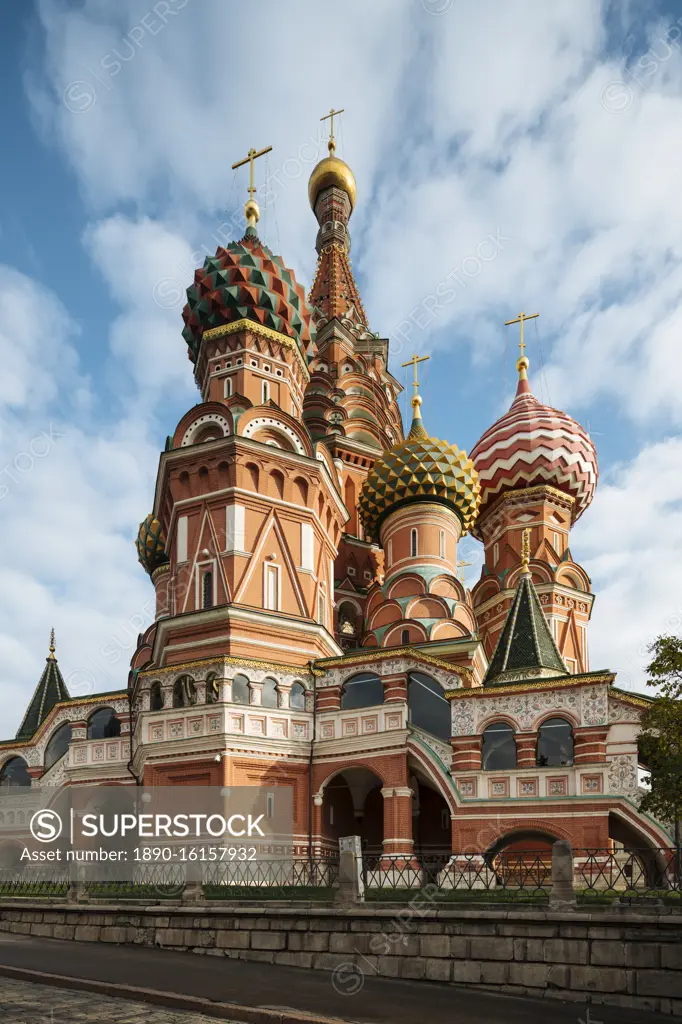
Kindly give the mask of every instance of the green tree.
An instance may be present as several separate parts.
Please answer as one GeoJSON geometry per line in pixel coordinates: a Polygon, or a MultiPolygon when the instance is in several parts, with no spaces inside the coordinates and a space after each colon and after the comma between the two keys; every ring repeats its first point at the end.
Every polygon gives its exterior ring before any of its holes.
{"type": "Polygon", "coordinates": [[[674,823],[676,844],[679,857],[680,843],[680,824],[682,817],[682,638],[664,635],[657,638],[649,647],[652,659],[647,669],[649,686],[658,688],[657,698],[644,715],[639,742],[641,758],[650,773],[651,790],[644,798],[641,806],[663,822],[674,823]]]}

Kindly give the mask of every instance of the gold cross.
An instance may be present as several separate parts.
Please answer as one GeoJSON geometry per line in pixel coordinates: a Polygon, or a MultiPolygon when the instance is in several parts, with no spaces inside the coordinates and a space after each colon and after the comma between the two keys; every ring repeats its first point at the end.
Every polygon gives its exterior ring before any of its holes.
{"type": "Polygon", "coordinates": [[[344,112],[344,107],[339,110],[334,110],[332,107],[329,112],[330,113],[319,119],[323,121],[327,119],[331,119],[330,130],[330,143],[334,141],[334,117],[344,112]]]}
{"type": "Polygon", "coordinates": [[[410,360],[402,364],[403,368],[413,364],[414,374],[413,386],[415,391],[415,395],[417,394],[419,385],[418,378],[417,367],[418,363],[431,359],[430,356],[419,357],[415,354],[410,360]]]}
{"type": "Polygon", "coordinates": [[[256,190],[254,179],[254,160],[273,150],[271,145],[257,152],[253,147],[248,151],[247,157],[240,161],[233,164],[231,169],[235,170],[249,162],[250,167],[250,183],[248,189],[249,194],[252,200],[256,190]]]}
{"type": "Polygon", "coordinates": [[[505,326],[512,325],[518,323],[520,324],[520,339],[519,346],[521,354],[522,358],[525,352],[524,331],[524,321],[539,317],[539,313],[527,315],[522,311],[517,318],[509,321],[505,322],[505,326]]]}
{"type": "Polygon", "coordinates": [[[457,573],[460,580],[464,585],[466,581],[464,568],[473,564],[472,562],[468,562],[462,559],[457,562],[457,569],[462,571],[457,573]]]}

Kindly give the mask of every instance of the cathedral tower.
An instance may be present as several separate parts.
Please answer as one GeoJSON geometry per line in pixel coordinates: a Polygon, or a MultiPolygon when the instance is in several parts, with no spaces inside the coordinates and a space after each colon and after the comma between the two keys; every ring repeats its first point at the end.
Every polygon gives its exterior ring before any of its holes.
{"type": "Polygon", "coordinates": [[[470,453],[481,483],[481,509],[473,532],[485,545],[485,560],[481,578],[472,591],[480,636],[490,659],[504,624],[520,577],[522,537],[525,530],[530,529],[530,571],[559,651],[571,672],[586,672],[589,667],[587,631],[593,600],[589,576],[573,559],[569,545],[570,529],[592,501],[598,477],[596,450],[587,432],[567,414],[541,404],[532,394],[527,374],[529,362],[524,353],[523,322],[528,318],[522,313],[518,321],[521,326],[521,356],[517,363],[519,379],[515,398],[509,410],[485,432],[470,453]]]}

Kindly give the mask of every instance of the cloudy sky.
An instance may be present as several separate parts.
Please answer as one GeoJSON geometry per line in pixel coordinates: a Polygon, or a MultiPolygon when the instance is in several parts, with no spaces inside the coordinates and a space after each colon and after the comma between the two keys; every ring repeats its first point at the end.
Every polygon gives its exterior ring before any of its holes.
{"type": "MultiPolygon", "coordinates": [[[[258,170],[266,195],[260,233],[307,285],[312,279],[316,224],[307,204],[307,177],[326,149],[321,114],[344,106],[338,148],[358,177],[358,205],[352,221],[354,265],[373,329],[392,339],[395,374],[412,350],[432,353],[423,390],[428,428],[467,449],[511,400],[517,337],[502,325],[521,309],[542,314],[527,331],[535,394],[577,417],[592,433],[600,453],[601,481],[594,504],[573,533],[572,552],[589,570],[598,596],[591,628],[592,667],[619,670],[621,686],[642,687],[647,644],[657,633],[682,629],[682,232],[682,19],[673,5],[532,0],[347,0],[342,4],[272,0],[33,0],[4,6],[0,33],[4,156],[0,176],[0,734],[13,734],[44,665],[50,626],[56,627],[60,664],[73,694],[123,686],[138,631],[149,621],[153,594],[132,546],[137,524],[150,508],[159,451],[184,411],[198,399],[180,330],[182,293],[207,251],[240,234],[246,176],[229,168],[251,147],[274,146],[258,170]]],[[[475,541],[464,542],[472,583],[480,560],[475,541]]]]}

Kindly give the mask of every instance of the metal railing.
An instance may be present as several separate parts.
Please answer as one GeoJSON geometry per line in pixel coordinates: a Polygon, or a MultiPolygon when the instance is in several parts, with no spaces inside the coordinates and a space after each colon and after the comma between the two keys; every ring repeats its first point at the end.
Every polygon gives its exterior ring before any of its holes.
{"type": "Polygon", "coordinates": [[[311,860],[290,858],[280,859],[266,859],[241,862],[237,861],[212,864],[207,865],[203,877],[204,893],[207,899],[319,899],[330,898],[339,873],[339,860],[337,854],[324,857],[318,857],[311,860]]]}
{"type": "Polygon", "coordinates": [[[468,901],[500,901],[517,900],[535,902],[548,901],[551,889],[551,851],[527,851],[519,854],[502,854],[490,857],[479,854],[465,854],[407,860],[403,858],[366,858],[363,862],[363,876],[366,898],[372,900],[389,900],[410,896],[419,891],[428,890],[430,898],[455,902],[468,901]]]}
{"type": "Polygon", "coordinates": [[[679,850],[661,847],[635,851],[600,849],[573,849],[574,875],[574,887],[580,902],[594,901],[598,899],[625,902],[648,900],[678,903],[682,908],[682,861],[679,850]]]}

